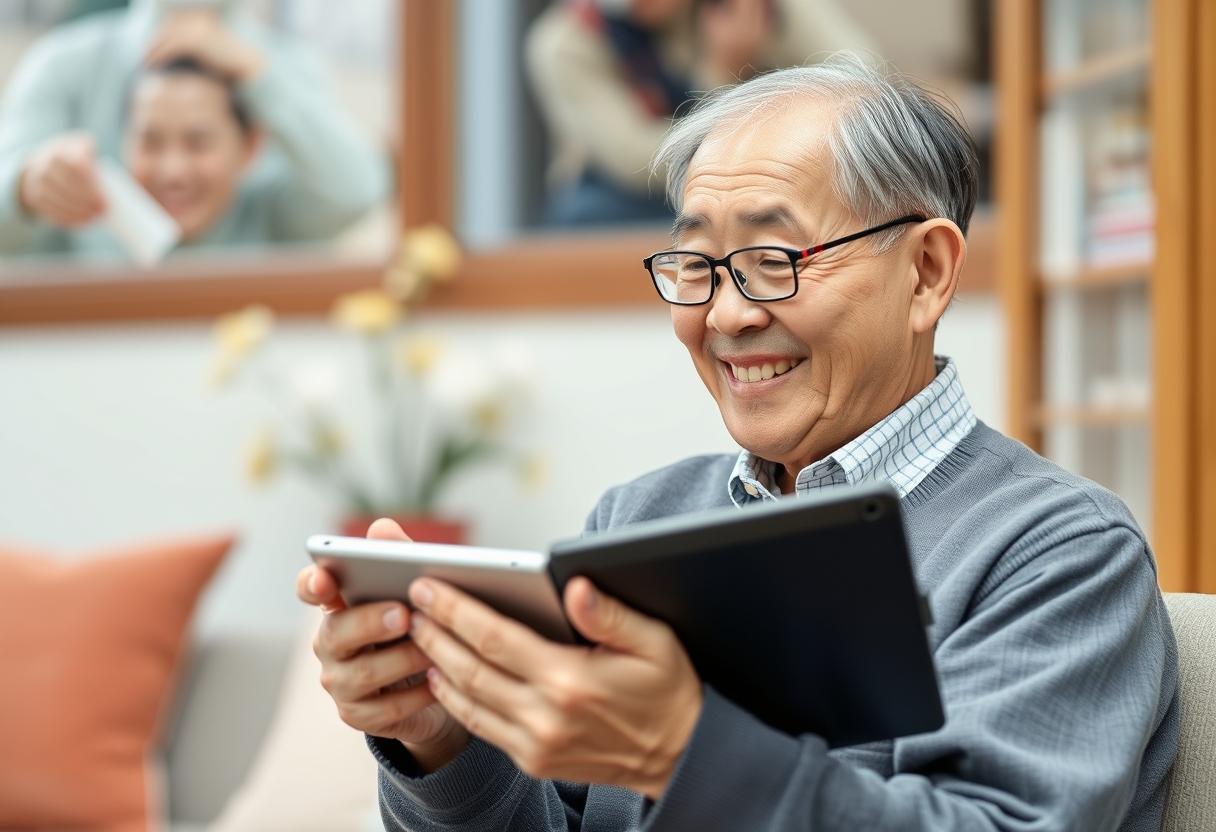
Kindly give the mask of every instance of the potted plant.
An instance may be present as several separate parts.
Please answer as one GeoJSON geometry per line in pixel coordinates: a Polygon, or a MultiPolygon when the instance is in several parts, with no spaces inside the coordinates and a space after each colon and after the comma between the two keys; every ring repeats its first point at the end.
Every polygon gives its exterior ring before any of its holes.
{"type": "Polygon", "coordinates": [[[543,474],[540,457],[514,449],[507,436],[509,426],[527,405],[533,375],[525,352],[505,345],[489,356],[449,346],[413,331],[410,311],[431,284],[452,277],[461,257],[454,240],[438,225],[407,233],[400,258],[387,275],[384,287],[353,292],[337,298],[330,316],[333,325],[362,339],[367,366],[362,376],[373,404],[374,425],[364,438],[372,443],[372,452],[356,460],[350,433],[333,407],[343,380],[335,364],[325,363],[286,368],[266,353],[275,318],[267,308],[255,305],[219,318],[214,328],[217,356],[211,379],[217,386],[251,383],[273,402],[280,417],[257,434],[248,455],[248,474],[263,483],[280,471],[295,470],[335,493],[344,503],[343,535],[364,536],[375,517],[393,517],[415,541],[458,543],[465,539],[464,523],[436,515],[436,500],[453,478],[472,465],[492,461],[512,464],[525,484],[535,484],[543,474]]]}

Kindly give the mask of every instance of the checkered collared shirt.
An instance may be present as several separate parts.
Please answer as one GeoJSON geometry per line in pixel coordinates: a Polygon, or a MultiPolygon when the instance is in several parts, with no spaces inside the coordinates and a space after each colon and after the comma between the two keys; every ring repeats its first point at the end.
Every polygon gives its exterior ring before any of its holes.
{"type": "MultiPolygon", "coordinates": [[[[897,489],[901,498],[907,495],[940,463],[978,423],[964,391],[953,359],[937,356],[938,374],[926,388],[873,427],[832,454],[802,469],[797,476],[795,486],[798,495],[838,485],[888,481],[897,489]]],[[[737,507],[753,501],[774,499],[782,493],[776,483],[776,465],[743,450],[728,483],[729,496],[737,507]]]]}

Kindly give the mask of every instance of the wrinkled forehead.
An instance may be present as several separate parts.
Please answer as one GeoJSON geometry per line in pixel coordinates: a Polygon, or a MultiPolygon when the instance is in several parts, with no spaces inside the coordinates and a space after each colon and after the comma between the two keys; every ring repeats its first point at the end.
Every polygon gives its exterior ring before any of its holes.
{"type": "Polygon", "coordinates": [[[685,180],[679,227],[688,228],[688,220],[709,217],[721,221],[724,212],[753,213],[759,205],[796,216],[839,210],[840,205],[832,186],[834,169],[830,149],[830,136],[839,107],[819,99],[804,97],[775,103],[756,111],[734,117],[710,132],[692,157],[685,180]]]}

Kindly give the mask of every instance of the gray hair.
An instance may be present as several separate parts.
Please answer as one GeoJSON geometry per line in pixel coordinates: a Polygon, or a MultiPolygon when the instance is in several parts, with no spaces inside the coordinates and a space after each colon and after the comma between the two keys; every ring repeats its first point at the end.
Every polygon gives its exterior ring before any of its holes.
{"type": "MultiPolygon", "coordinates": [[[[688,169],[696,151],[713,131],[739,125],[797,99],[818,98],[838,105],[839,112],[827,139],[835,170],[833,189],[843,204],[870,226],[911,214],[949,218],[966,234],[978,193],[978,159],[970,135],[953,105],[935,97],[895,70],[878,71],[853,52],[833,53],[824,63],[769,72],[739,85],[720,88],[702,97],[688,114],[678,119],[665,137],[652,162],[651,173],[666,172],[668,202],[681,210],[688,169]]],[[[883,249],[897,238],[902,227],[878,235],[874,244],[883,249]]]]}

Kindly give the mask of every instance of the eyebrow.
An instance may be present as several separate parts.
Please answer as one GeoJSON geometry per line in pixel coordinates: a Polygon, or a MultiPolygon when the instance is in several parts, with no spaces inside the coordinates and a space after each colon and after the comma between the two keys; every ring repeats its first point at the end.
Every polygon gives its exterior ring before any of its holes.
{"type": "MultiPolygon", "coordinates": [[[[805,231],[787,208],[780,206],[770,208],[747,212],[739,217],[739,221],[745,226],[752,228],[768,228],[779,227],[805,238],[805,231]]],[[[676,244],[684,234],[705,229],[710,223],[704,214],[685,214],[681,213],[674,222],[671,231],[671,240],[676,244]]]]}
{"type": "Polygon", "coordinates": [[[674,222],[670,233],[673,244],[678,243],[681,237],[691,231],[700,230],[708,225],[708,220],[704,215],[698,214],[687,214],[681,213],[676,218],[674,222]]]}
{"type": "Polygon", "coordinates": [[[805,234],[802,227],[787,208],[779,206],[743,214],[740,219],[745,226],[762,228],[781,227],[789,231],[799,234],[805,234]]]}

